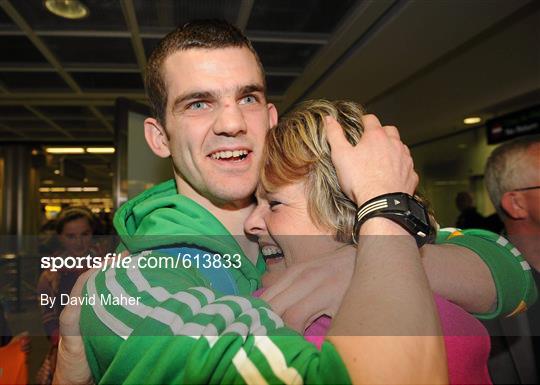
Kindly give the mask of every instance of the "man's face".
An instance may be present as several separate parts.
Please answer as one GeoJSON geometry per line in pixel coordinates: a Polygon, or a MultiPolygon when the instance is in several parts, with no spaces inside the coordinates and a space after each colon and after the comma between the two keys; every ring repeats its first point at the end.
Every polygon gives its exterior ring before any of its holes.
{"type": "Polygon", "coordinates": [[[274,106],[266,102],[262,76],[254,56],[247,48],[225,48],[221,49],[194,49],[176,52],[165,60],[163,69],[168,93],[166,113],[166,128],[169,138],[169,146],[176,174],[180,176],[180,191],[187,195],[201,195],[215,204],[249,200],[258,181],[258,169],[266,132],[277,120],[277,114],[274,106]]]}
{"type": "MultiPolygon", "coordinates": [[[[527,175],[527,181],[522,187],[527,187],[540,186],[540,144],[535,144],[528,148],[526,160],[528,161],[527,169],[524,174],[527,175]]],[[[531,225],[540,230],[540,189],[532,189],[530,190],[526,190],[521,192],[524,196],[527,202],[528,214],[531,225]]]]}

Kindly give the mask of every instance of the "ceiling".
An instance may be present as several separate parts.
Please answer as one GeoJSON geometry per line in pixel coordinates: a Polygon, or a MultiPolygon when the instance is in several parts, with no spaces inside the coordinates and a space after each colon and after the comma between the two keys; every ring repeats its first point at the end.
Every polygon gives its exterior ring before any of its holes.
{"type": "Polygon", "coordinates": [[[66,141],[71,142],[112,141],[114,128],[114,101],[120,96],[144,102],[143,71],[147,58],[161,38],[177,26],[193,18],[224,18],[237,25],[250,37],[266,68],[269,94],[273,101],[279,101],[293,81],[300,75],[307,64],[328,41],[332,32],[347,13],[358,4],[355,0],[332,2],[325,0],[304,0],[291,2],[287,0],[155,0],[81,0],[90,10],[89,16],[79,20],[70,20],[59,17],[47,11],[42,0],[15,1],[11,0],[0,0],[0,50],[3,54],[0,60],[0,139],[22,141],[66,141]]]}
{"type": "Polygon", "coordinates": [[[352,99],[367,105],[368,111],[376,113],[383,123],[397,125],[405,142],[413,147],[467,129],[462,120],[467,116],[475,115],[485,119],[540,103],[540,2],[531,0],[485,0],[379,1],[360,3],[356,13],[349,13],[309,65],[287,90],[281,103],[282,108],[288,108],[300,99],[318,97],[352,99]]]}
{"type": "Polygon", "coordinates": [[[267,72],[270,98],[282,113],[302,99],[316,97],[353,99],[367,105],[369,110],[378,114],[383,122],[398,125],[404,139],[413,146],[463,129],[463,116],[476,113],[486,118],[540,102],[540,2],[533,0],[413,0],[342,0],[338,1],[322,0],[80,0],[90,9],[90,16],[81,20],[64,19],[47,12],[41,0],[0,0],[0,124],[0,141],[43,143],[113,143],[115,101],[120,96],[145,103],[142,75],[146,59],[159,40],[173,28],[192,18],[225,18],[243,29],[259,53],[267,72]]]}

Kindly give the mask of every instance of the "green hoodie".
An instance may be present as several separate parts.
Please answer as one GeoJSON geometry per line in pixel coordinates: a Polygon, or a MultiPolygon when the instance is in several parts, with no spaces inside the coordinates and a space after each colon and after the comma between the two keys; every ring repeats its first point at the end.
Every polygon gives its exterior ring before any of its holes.
{"type": "Polygon", "coordinates": [[[128,249],[132,256],[128,266],[111,268],[92,274],[85,285],[80,325],[88,361],[96,383],[164,384],[169,383],[308,383],[350,383],[346,369],[331,343],[325,341],[320,352],[299,334],[285,327],[282,321],[264,301],[251,297],[250,293],[260,287],[260,276],[264,269],[264,263],[260,257],[256,268],[243,253],[237,242],[219,221],[205,209],[193,201],[177,193],[175,183],[171,180],[148,190],[124,204],[115,215],[114,223],[122,242],[120,249],[128,249]],[[212,274],[196,268],[192,253],[238,255],[235,268],[218,267],[212,274]],[[216,274],[233,278],[235,295],[214,288],[216,274]],[[159,268],[149,268],[146,264],[153,258],[162,261],[168,258],[178,264],[159,268]],[[191,266],[186,266],[181,258],[171,258],[171,247],[175,253],[190,253],[191,266]]]}
{"type": "MultiPolygon", "coordinates": [[[[171,180],[148,190],[124,204],[116,214],[114,224],[122,240],[120,250],[127,249],[133,255],[129,266],[117,267],[94,273],[87,281],[83,294],[89,300],[83,303],[80,323],[88,361],[97,383],[163,384],[170,383],[280,383],[346,383],[350,381],[346,368],[331,343],[325,341],[320,352],[295,332],[286,328],[281,320],[264,301],[249,296],[260,286],[260,276],[264,269],[264,262],[259,257],[256,268],[245,255],[233,237],[216,218],[200,205],[177,193],[175,182],[171,180]],[[198,260],[192,257],[198,254],[238,255],[239,268],[198,269],[194,266],[198,260]],[[153,257],[182,262],[157,269],[139,265],[153,257]],[[135,304],[111,302],[110,297],[137,300],[135,304]],[[184,258],[174,258],[180,253],[189,255],[190,266],[183,264],[184,258]],[[223,281],[232,285],[219,286],[223,281]]],[[[536,298],[536,290],[530,276],[530,269],[517,250],[503,237],[481,230],[453,231],[439,232],[439,242],[455,244],[469,248],[481,256],[490,268],[497,287],[499,301],[496,311],[478,317],[491,318],[504,314],[515,314],[531,305],[536,298]]]]}
{"type": "MultiPolygon", "coordinates": [[[[265,266],[263,258],[259,256],[256,267],[252,264],[234,238],[218,219],[214,217],[211,213],[194,201],[177,193],[176,185],[174,180],[169,180],[146,191],[122,205],[115,216],[114,225],[122,241],[118,251],[128,250],[132,254],[147,250],[154,250],[177,245],[181,245],[201,250],[201,255],[206,251],[215,253],[241,256],[237,264],[241,266],[237,269],[226,269],[226,272],[233,276],[239,291],[242,295],[248,295],[260,287],[260,276],[265,272],[265,266]]],[[[199,271],[194,271],[189,273],[200,276],[199,271]]]]}

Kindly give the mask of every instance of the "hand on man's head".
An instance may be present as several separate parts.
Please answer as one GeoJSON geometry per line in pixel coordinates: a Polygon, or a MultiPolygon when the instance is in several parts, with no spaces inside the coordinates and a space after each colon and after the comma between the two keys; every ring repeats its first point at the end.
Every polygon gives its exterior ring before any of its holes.
{"type": "Polygon", "coordinates": [[[412,195],[418,183],[418,176],[414,170],[412,157],[408,148],[401,140],[397,128],[393,126],[382,126],[375,115],[364,115],[362,119],[364,127],[364,132],[359,142],[356,146],[351,145],[345,137],[343,130],[337,121],[331,117],[327,117],[326,123],[327,137],[332,153],[332,160],[336,169],[341,188],[345,194],[359,206],[370,199],[383,194],[397,192],[404,192],[412,195]]]}

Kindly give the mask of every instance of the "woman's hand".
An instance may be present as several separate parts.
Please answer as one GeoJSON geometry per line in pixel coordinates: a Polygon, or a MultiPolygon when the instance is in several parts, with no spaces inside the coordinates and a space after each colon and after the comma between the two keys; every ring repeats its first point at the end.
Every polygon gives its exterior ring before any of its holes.
{"type": "Polygon", "coordinates": [[[356,146],[351,145],[346,138],[340,125],[333,117],[326,117],[327,138],[331,148],[332,160],[336,170],[340,185],[344,193],[359,206],[370,199],[383,194],[397,192],[404,192],[412,195],[418,183],[418,177],[413,167],[413,161],[408,148],[401,141],[397,128],[393,126],[382,126],[377,118],[373,115],[364,115],[362,119],[364,127],[364,132],[359,142],[356,146]]]}

